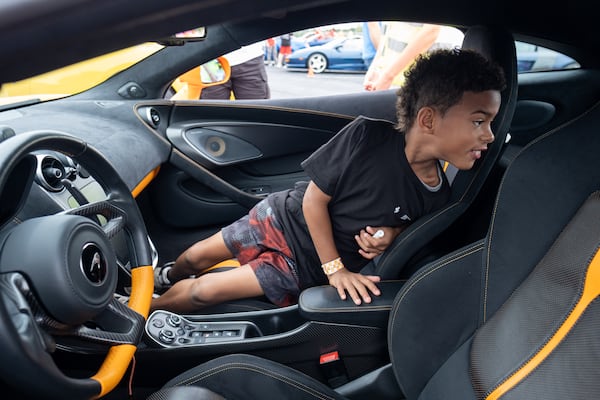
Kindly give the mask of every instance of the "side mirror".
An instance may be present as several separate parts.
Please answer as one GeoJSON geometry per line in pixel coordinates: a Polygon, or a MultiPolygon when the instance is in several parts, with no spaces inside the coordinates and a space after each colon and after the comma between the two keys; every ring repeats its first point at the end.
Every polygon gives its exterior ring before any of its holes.
{"type": "Polygon", "coordinates": [[[231,69],[228,60],[224,57],[220,57],[192,69],[175,79],[172,85],[172,89],[177,93],[170,98],[173,100],[199,100],[202,88],[221,84],[229,80],[231,73],[231,69]]]}

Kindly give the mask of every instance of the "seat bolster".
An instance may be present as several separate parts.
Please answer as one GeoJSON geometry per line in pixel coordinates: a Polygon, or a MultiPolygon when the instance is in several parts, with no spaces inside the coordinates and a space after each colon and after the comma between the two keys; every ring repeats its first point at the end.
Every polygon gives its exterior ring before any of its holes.
{"type": "Polygon", "coordinates": [[[193,386],[176,386],[174,387],[164,388],[154,393],[146,399],[148,400],[225,400],[225,398],[205,388],[193,386]]]}
{"type": "Polygon", "coordinates": [[[598,393],[600,389],[596,366],[600,360],[600,353],[594,354],[593,348],[597,348],[598,340],[594,339],[594,344],[584,338],[595,338],[600,322],[597,312],[590,311],[588,320],[578,314],[584,314],[596,299],[600,289],[597,279],[600,274],[599,250],[600,244],[600,226],[597,222],[600,215],[600,192],[594,192],[584,203],[531,273],[500,308],[476,333],[471,352],[471,368],[474,387],[480,398],[485,398],[490,392],[516,390],[521,394],[509,396],[515,398],[537,398],[536,393],[541,393],[543,387],[555,386],[554,390],[547,390],[544,399],[559,399],[579,388],[578,382],[584,382],[588,393],[598,393]],[[578,361],[562,363],[570,368],[552,367],[570,357],[578,361]],[[517,380],[515,376],[528,376],[517,380]],[[576,341],[577,334],[583,337],[576,341]]]}
{"type": "Polygon", "coordinates": [[[477,329],[480,314],[484,245],[484,241],[480,240],[424,267],[409,279],[398,294],[391,309],[388,331],[388,342],[390,358],[396,377],[403,392],[409,400],[417,398],[429,380],[446,361],[477,329]]]}
{"type": "Polygon", "coordinates": [[[309,400],[322,399],[341,400],[346,399],[328,386],[294,369],[270,360],[246,354],[233,354],[220,357],[200,365],[179,375],[167,383],[162,390],[177,386],[194,386],[203,387],[228,399],[288,399],[309,400]]]}

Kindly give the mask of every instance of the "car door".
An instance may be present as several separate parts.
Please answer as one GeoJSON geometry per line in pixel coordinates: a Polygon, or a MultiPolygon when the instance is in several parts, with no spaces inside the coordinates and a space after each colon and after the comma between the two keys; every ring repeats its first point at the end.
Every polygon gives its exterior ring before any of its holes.
{"type": "Polygon", "coordinates": [[[354,38],[349,38],[343,41],[343,43],[335,48],[335,54],[337,55],[337,59],[335,60],[336,68],[341,69],[355,70],[359,71],[364,69],[364,64],[362,58],[362,38],[358,37],[352,37],[354,38]]]}

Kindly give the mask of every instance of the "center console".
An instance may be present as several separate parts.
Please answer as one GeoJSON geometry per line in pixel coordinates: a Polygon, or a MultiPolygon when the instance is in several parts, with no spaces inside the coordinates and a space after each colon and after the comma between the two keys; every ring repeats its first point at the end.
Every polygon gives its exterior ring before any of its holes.
{"type": "Polygon", "coordinates": [[[232,343],[249,342],[285,336],[307,324],[340,324],[373,328],[386,329],[390,310],[396,295],[405,281],[385,281],[377,284],[381,291],[381,296],[372,296],[372,302],[357,306],[350,300],[341,300],[335,288],[331,286],[320,286],[307,289],[302,292],[297,306],[260,310],[261,311],[189,315],[181,315],[162,310],[155,311],[148,318],[145,329],[148,345],[156,347],[170,348],[193,347],[232,343]]]}

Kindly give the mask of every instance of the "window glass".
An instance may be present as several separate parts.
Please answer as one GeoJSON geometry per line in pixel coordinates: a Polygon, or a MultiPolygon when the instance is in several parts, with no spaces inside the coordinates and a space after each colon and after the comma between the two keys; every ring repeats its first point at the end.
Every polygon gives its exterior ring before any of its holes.
{"type": "MultiPolygon", "coordinates": [[[[262,43],[264,64],[266,71],[262,72],[262,65],[254,71],[255,76],[267,75],[268,91],[270,99],[321,96],[391,89],[401,86],[403,79],[403,72],[419,53],[436,48],[452,48],[460,46],[464,35],[460,30],[450,27],[420,23],[392,21],[377,21],[339,24],[308,29],[267,39],[262,43]],[[411,54],[411,57],[400,57],[401,54],[411,54]]],[[[202,99],[220,99],[263,98],[265,91],[257,88],[255,97],[241,89],[239,97],[235,92],[235,75],[239,72],[240,78],[249,76],[251,57],[248,53],[243,65],[239,63],[240,57],[230,60],[231,72],[234,77],[231,82],[232,90],[231,96],[213,87],[202,90],[202,99]]]]}
{"type": "MultiPolygon", "coordinates": [[[[374,72],[369,70],[367,57],[363,57],[367,48],[364,41],[370,41],[368,27],[368,23],[350,23],[304,30],[291,34],[291,53],[278,58],[280,38],[273,38],[274,48],[270,48],[267,40],[263,44],[265,51],[265,62],[271,98],[285,98],[318,96],[353,93],[365,91],[369,75],[374,72]]],[[[420,38],[416,37],[428,29],[425,24],[394,22],[378,22],[381,36],[380,47],[371,56],[379,64],[370,67],[380,74],[394,59],[395,55],[407,48],[408,44],[420,38]]],[[[516,45],[518,72],[522,73],[579,68],[579,64],[568,56],[537,45],[516,41],[516,45]]],[[[464,33],[454,28],[438,26],[437,38],[433,41],[421,38],[424,46],[429,48],[448,47],[460,47],[464,33]]],[[[375,87],[376,90],[401,86],[403,66],[388,86],[375,87]]]]}
{"type": "Polygon", "coordinates": [[[522,73],[538,71],[546,71],[579,68],[579,64],[573,59],[565,55],[543,47],[528,43],[516,41],[515,43],[517,56],[517,62],[518,72],[522,73]]]}
{"type": "Polygon", "coordinates": [[[99,84],[108,78],[160,50],[164,47],[156,43],[146,43],[121,50],[80,62],[30,78],[16,82],[11,82],[3,84],[0,89],[0,104],[7,104],[34,99],[44,100],[62,97],[81,92],[99,84]]]}

